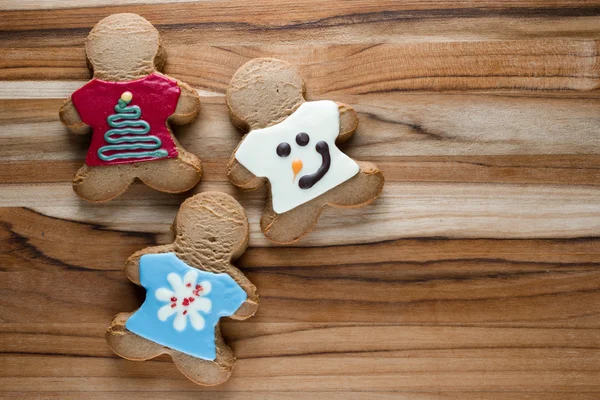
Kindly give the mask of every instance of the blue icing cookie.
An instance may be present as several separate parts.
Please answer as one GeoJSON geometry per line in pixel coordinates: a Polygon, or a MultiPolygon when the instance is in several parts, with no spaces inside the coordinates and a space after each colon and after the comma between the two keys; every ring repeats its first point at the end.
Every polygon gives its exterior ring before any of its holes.
{"type": "Polygon", "coordinates": [[[140,308],[127,320],[125,327],[135,334],[172,349],[203,359],[212,361],[216,358],[215,327],[221,317],[232,316],[247,298],[245,291],[227,274],[217,274],[198,270],[189,266],[172,253],[142,255],[140,259],[140,283],[146,290],[146,299],[140,308]]]}

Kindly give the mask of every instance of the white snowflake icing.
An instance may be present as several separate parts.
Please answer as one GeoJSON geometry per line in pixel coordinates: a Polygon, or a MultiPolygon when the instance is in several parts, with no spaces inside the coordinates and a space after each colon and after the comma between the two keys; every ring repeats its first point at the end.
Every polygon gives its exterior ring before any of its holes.
{"type": "Polygon", "coordinates": [[[203,297],[211,292],[211,283],[208,281],[203,281],[198,284],[196,282],[198,275],[197,271],[189,271],[182,278],[176,273],[172,273],[168,274],[167,279],[171,285],[172,290],[163,287],[156,290],[155,295],[158,300],[169,302],[158,310],[158,316],[159,320],[165,322],[172,314],[177,314],[173,322],[173,327],[178,331],[182,331],[186,328],[188,316],[193,328],[198,331],[202,330],[205,325],[205,321],[199,311],[206,313],[210,312],[212,307],[212,303],[210,299],[203,297]]]}

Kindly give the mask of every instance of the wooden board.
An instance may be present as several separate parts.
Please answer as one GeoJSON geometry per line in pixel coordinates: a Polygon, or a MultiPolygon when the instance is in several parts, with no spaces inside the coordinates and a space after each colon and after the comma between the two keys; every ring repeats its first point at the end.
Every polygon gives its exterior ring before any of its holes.
{"type": "Polygon", "coordinates": [[[139,0],[3,0],[0,5],[0,399],[6,399],[268,399],[599,399],[600,395],[600,0],[546,0],[289,2],[232,0],[199,2],[139,0]],[[114,313],[138,308],[145,293],[128,282],[121,270],[125,259],[138,248],[172,241],[169,227],[180,203],[189,195],[164,195],[138,184],[117,200],[101,206],[84,203],[71,190],[70,179],[83,160],[90,139],[67,134],[56,113],[63,99],[89,79],[82,43],[91,27],[104,16],[118,12],[138,12],[160,29],[168,52],[166,72],[195,86],[204,106],[196,123],[174,129],[182,144],[202,158],[206,174],[194,192],[217,189],[234,195],[247,209],[252,227],[250,248],[237,263],[260,290],[262,302],[258,315],[246,322],[225,321],[223,331],[239,358],[232,379],[220,386],[205,389],[188,382],[165,356],[143,364],[118,359],[108,348],[102,335],[114,313]],[[292,247],[271,246],[257,229],[265,192],[241,193],[226,181],[224,164],[241,136],[229,121],[223,96],[232,73],[247,60],[262,56],[280,57],[296,64],[306,79],[308,98],[339,100],[353,105],[359,113],[360,127],[344,150],[355,158],[379,163],[387,179],[384,195],[374,204],[359,210],[326,210],[313,234],[292,247]]]}

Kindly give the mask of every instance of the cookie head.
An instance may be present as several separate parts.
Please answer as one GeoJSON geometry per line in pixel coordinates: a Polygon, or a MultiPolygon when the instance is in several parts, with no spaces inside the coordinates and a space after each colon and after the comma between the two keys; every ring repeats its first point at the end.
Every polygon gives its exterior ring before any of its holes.
{"type": "Polygon", "coordinates": [[[238,70],[233,77],[227,92],[227,102],[234,123],[245,130],[264,128],[282,121],[296,110],[304,101],[304,81],[296,69],[290,64],[284,61],[270,58],[260,58],[249,61],[238,70]]]}
{"type": "Polygon", "coordinates": [[[175,244],[179,251],[198,254],[200,263],[211,263],[215,261],[230,261],[240,256],[247,246],[249,228],[244,209],[229,195],[219,192],[204,192],[187,199],[182,205],[175,220],[174,226],[176,233],[175,244]]]}
{"type": "Polygon", "coordinates": [[[147,20],[136,14],[124,13],[110,15],[96,24],[86,39],[86,53],[88,61],[94,72],[94,77],[105,80],[122,81],[136,79],[148,75],[161,68],[165,58],[165,54],[161,46],[161,41],[159,33],[147,20]]]}

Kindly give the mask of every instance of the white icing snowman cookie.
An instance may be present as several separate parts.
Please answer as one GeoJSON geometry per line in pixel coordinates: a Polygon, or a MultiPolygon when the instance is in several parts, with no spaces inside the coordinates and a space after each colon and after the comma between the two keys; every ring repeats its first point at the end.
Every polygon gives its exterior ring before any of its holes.
{"type": "Polygon", "coordinates": [[[227,92],[227,102],[233,122],[248,132],[232,156],[228,166],[228,177],[233,184],[247,190],[257,189],[268,181],[271,199],[268,203],[261,221],[261,229],[268,239],[278,243],[290,243],[299,239],[312,230],[324,206],[357,207],[372,203],[381,192],[384,182],[383,176],[375,164],[355,161],[342,152],[337,146],[351,137],[358,123],[356,112],[349,106],[327,100],[307,102],[304,98],[304,81],[290,64],[276,59],[254,59],[242,66],[233,77],[227,92]]]}

